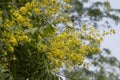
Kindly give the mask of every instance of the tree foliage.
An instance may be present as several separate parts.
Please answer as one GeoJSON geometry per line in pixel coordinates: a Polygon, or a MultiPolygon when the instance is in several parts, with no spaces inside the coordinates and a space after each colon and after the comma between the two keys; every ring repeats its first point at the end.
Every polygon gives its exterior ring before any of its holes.
{"type": "Polygon", "coordinates": [[[110,33],[114,33],[114,30],[110,30],[110,32],[104,32],[102,33],[96,30],[95,30],[93,26],[86,27],[85,23],[81,29],[82,30],[75,30],[74,28],[74,24],[71,28],[70,26],[66,24],[72,23],[68,14],[66,10],[70,9],[69,0],[50,0],[52,1],[46,0],[30,0],[32,1],[25,0],[13,1],[15,0],[10,0],[6,3],[8,4],[3,4],[1,5],[0,16],[0,56],[1,61],[0,59],[1,66],[0,64],[1,72],[0,70],[1,76],[1,80],[24,80],[28,79],[33,80],[45,80],[58,79],[53,74],[57,73],[58,72],[58,68],[62,67],[64,64],[69,69],[72,67],[82,64],[85,57],[86,56],[91,54],[100,53],[100,51],[99,46],[102,41],[102,37],[107,34],[110,33]],[[66,28],[62,33],[58,34],[57,33],[57,26],[59,23],[63,23],[66,28]]]}
{"type": "Polygon", "coordinates": [[[88,25],[92,25],[97,28],[100,27],[110,27],[114,24],[116,24],[120,21],[120,17],[119,16],[120,10],[118,9],[113,9],[110,4],[109,1],[100,1],[84,0],[73,0],[72,2],[71,0],[72,9],[69,11],[68,11],[71,15],[71,17],[73,21],[73,22],[77,22],[77,23],[80,27],[83,23],[87,23],[88,25]],[[75,14],[72,13],[77,13],[75,14]],[[111,23],[112,20],[112,25],[111,23]]]}
{"type": "Polygon", "coordinates": [[[67,80],[119,80],[120,78],[120,74],[119,76],[120,70],[120,61],[115,58],[116,57],[111,56],[111,53],[108,52],[108,49],[104,49],[103,53],[102,53],[98,55],[89,56],[88,60],[90,61],[87,63],[85,63],[80,67],[75,68],[71,71],[64,70],[64,74],[67,80]]]}
{"type": "MultiPolygon", "coordinates": [[[[67,71],[69,70],[64,69],[64,74],[67,80],[119,80],[120,78],[119,72],[120,70],[120,61],[118,60],[113,56],[111,56],[109,49],[103,49],[101,54],[89,55],[87,57],[88,63],[84,63],[83,65],[73,69],[72,71],[67,71]],[[92,69],[91,71],[91,67],[92,65],[92,69]],[[88,66],[89,65],[91,66],[88,66]]],[[[107,27],[111,27],[111,24],[109,22],[111,18],[112,20],[112,25],[115,23],[113,22],[118,23],[119,21],[119,16],[115,14],[119,14],[120,9],[113,9],[108,1],[97,1],[92,3],[89,1],[91,0],[74,0],[71,4],[73,7],[74,8],[67,12],[71,13],[71,17],[73,21],[74,22],[76,23],[77,21],[77,26],[78,24],[80,28],[82,24],[85,23],[89,25],[90,24],[94,25],[95,28],[97,28],[101,26],[103,28],[107,26],[107,27]],[[86,3],[91,3],[91,4],[90,4],[86,6],[85,7],[86,3]]]]}

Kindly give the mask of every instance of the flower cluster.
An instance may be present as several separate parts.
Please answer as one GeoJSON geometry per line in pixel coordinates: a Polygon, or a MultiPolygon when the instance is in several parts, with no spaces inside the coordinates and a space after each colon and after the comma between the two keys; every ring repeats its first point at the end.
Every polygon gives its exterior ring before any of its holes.
{"type": "MultiPolygon", "coordinates": [[[[58,35],[51,38],[50,41],[50,45],[48,46],[49,48],[49,53],[48,51],[49,58],[54,65],[58,67],[60,67],[64,65],[65,65],[70,68],[70,67],[82,64],[84,60],[85,56],[94,54],[99,53],[100,53],[100,49],[99,46],[102,41],[103,41],[103,36],[104,38],[103,34],[105,33],[100,33],[99,31],[95,30],[93,26],[90,26],[88,29],[85,25],[81,28],[82,29],[78,31],[74,30],[67,30],[58,35]]],[[[111,31],[107,33],[109,33],[112,31],[110,30],[111,31]]]]}

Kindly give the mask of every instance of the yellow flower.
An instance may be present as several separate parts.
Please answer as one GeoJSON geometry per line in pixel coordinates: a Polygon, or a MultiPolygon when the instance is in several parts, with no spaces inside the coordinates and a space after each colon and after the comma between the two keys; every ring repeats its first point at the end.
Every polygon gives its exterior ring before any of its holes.
{"type": "Polygon", "coordinates": [[[38,40],[42,40],[42,38],[39,34],[38,36],[38,40]]]}
{"type": "Polygon", "coordinates": [[[33,25],[29,22],[24,22],[23,25],[29,28],[33,27],[33,25]]]}
{"type": "Polygon", "coordinates": [[[27,2],[25,5],[26,9],[31,10],[32,8],[32,6],[30,2],[27,2]]]}
{"type": "Polygon", "coordinates": [[[94,27],[92,26],[90,26],[90,30],[93,31],[94,29],[94,27]]]}
{"type": "Polygon", "coordinates": [[[57,66],[60,67],[62,66],[62,61],[60,60],[59,59],[56,63],[57,66]]]}
{"type": "Polygon", "coordinates": [[[13,13],[13,14],[15,17],[19,16],[19,11],[17,10],[16,9],[13,13]]]}
{"type": "Polygon", "coordinates": [[[54,70],[53,68],[53,72],[58,73],[59,73],[59,69],[57,68],[55,68],[54,70]]]}
{"type": "Polygon", "coordinates": [[[27,35],[22,35],[24,36],[18,36],[18,41],[22,42],[26,41],[24,42],[30,42],[31,41],[27,35]]]}
{"type": "Polygon", "coordinates": [[[65,7],[67,8],[65,9],[70,9],[72,7],[68,4],[67,3],[65,7]]]}
{"type": "Polygon", "coordinates": [[[41,44],[40,48],[39,49],[43,52],[45,52],[47,50],[47,46],[45,44],[41,44]]]}
{"type": "Polygon", "coordinates": [[[66,2],[70,2],[70,0],[63,0],[66,2]]]}
{"type": "Polygon", "coordinates": [[[18,21],[16,22],[23,23],[24,21],[24,17],[20,15],[19,15],[16,20],[18,21]]]}
{"type": "Polygon", "coordinates": [[[11,42],[13,46],[14,46],[18,45],[17,40],[16,41],[15,37],[11,36],[13,37],[10,37],[10,44],[11,42]]]}
{"type": "Polygon", "coordinates": [[[21,7],[20,9],[21,13],[25,14],[27,11],[25,7],[21,7]]]}
{"type": "Polygon", "coordinates": [[[2,16],[2,11],[0,11],[0,16],[2,16]]]}
{"type": "Polygon", "coordinates": [[[14,52],[14,48],[11,46],[8,47],[8,52],[13,53],[14,52]]]}
{"type": "Polygon", "coordinates": [[[86,30],[86,24],[84,24],[82,28],[84,30],[86,30]]]}
{"type": "Polygon", "coordinates": [[[114,29],[111,29],[110,32],[110,34],[115,34],[116,33],[114,29]]]}
{"type": "Polygon", "coordinates": [[[38,8],[34,8],[34,12],[39,15],[40,13],[40,9],[38,8]]]}

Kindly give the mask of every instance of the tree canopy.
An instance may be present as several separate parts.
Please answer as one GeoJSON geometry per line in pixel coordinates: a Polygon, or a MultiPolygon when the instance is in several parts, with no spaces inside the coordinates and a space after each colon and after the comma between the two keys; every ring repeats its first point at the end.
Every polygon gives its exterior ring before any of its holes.
{"type": "MultiPolygon", "coordinates": [[[[72,72],[65,69],[63,71],[64,74],[62,75],[66,77],[66,80],[119,80],[120,78],[119,72],[120,70],[120,61],[115,58],[117,57],[112,56],[109,49],[105,49],[105,47],[101,52],[101,54],[95,54],[86,56],[87,63],[85,62],[80,66],[76,67],[78,68],[73,68],[72,72]],[[92,65],[92,70],[91,68],[92,65]]],[[[119,22],[120,19],[118,15],[120,10],[118,9],[113,9],[110,4],[109,1],[100,1],[92,2],[89,0],[75,0],[71,2],[72,8],[70,11],[67,11],[71,14],[71,18],[74,23],[78,23],[77,24],[80,28],[84,22],[85,23],[88,25],[94,25],[94,26],[97,30],[100,27],[104,29],[106,27],[108,27],[108,30],[110,27],[114,27],[112,25],[119,22]],[[112,23],[109,22],[112,21],[112,23]]]]}
{"type": "Polygon", "coordinates": [[[120,15],[120,10],[118,9],[113,9],[110,4],[109,0],[108,1],[104,0],[106,1],[99,1],[95,0],[97,1],[87,0],[73,0],[71,1],[72,9],[68,11],[71,15],[72,20],[73,22],[77,22],[77,23],[80,27],[83,23],[87,23],[88,25],[92,25],[97,28],[100,27],[104,28],[106,27],[110,28],[113,24],[118,24],[120,20],[119,13],[120,15]],[[75,13],[77,14],[72,14],[75,13]],[[111,23],[112,20],[112,25],[111,23]]]}
{"type": "Polygon", "coordinates": [[[102,38],[104,35],[114,33],[114,30],[111,29],[110,32],[105,32],[105,31],[102,33],[97,30],[96,31],[92,25],[87,26],[86,24],[83,24],[83,26],[80,30],[76,30],[74,24],[72,22],[69,15],[66,11],[66,10],[70,9],[70,1],[68,0],[50,0],[52,1],[46,0],[25,0],[27,1],[22,0],[16,1],[12,0],[6,1],[8,2],[3,2],[0,9],[0,56],[1,58],[0,63],[1,72],[0,70],[1,75],[0,76],[1,80],[24,80],[28,79],[33,80],[51,80],[51,78],[55,76],[53,74],[57,73],[59,68],[65,65],[68,69],[75,66],[80,65],[83,63],[84,59],[87,55],[91,55],[93,54],[100,53],[100,49],[99,46],[102,41],[102,38]],[[59,34],[57,34],[58,30],[57,26],[59,23],[64,24],[64,25],[66,29],[62,32],[59,34]],[[70,22],[71,23],[74,25],[69,26],[70,22]]]}

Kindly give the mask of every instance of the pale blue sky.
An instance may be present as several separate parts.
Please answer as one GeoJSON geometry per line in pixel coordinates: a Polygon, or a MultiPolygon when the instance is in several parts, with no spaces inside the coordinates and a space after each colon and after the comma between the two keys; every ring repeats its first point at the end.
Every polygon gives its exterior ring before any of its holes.
{"type": "MultiPolygon", "coordinates": [[[[116,31],[116,34],[111,36],[111,34],[109,37],[109,35],[105,37],[105,38],[101,46],[102,47],[110,49],[112,54],[118,58],[120,61],[120,23],[117,27],[117,25],[113,25],[113,27],[116,31]]],[[[116,8],[120,9],[120,0],[107,0],[112,4],[110,5],[114,8],[116,8]]],[[[99,0],[97,0],[97,1],[98,1],[99,0]]]]}

